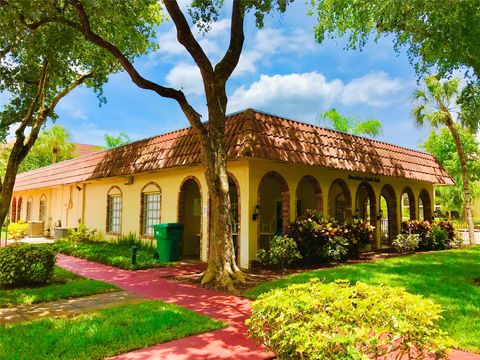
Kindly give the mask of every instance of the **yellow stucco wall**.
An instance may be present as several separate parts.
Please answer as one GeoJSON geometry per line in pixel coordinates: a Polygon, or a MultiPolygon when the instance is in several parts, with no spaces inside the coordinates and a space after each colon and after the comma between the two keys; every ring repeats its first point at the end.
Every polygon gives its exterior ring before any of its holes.
{"type": "MultiPolygon", "coordinates": [[[[123,198],[122,225],[122,234],[140,233],[141,195],[142,188],[150,182],[156,182],[161,188],[161,223],[178,222],[178,205],[180,188],[185,178],[193,176],[197,178],[201,189],[201,237],[200,258],[206,261],[208,249],[206,242],[208,231],[208,194],[202,167],[197,166],[163,170],[133,176],[133,183],[129,184],[126,177],[107,179],[46,189],[39,189],[14,193],[15,198],[22,196],[23,202],[21,219],[25,219],[27,197],[33,196],[32,220],[38,220],[40,197],[44,193],[47,198],[47,213],[52,227],[60,219],[62,226],[75,227],[82,221],[90,228],[95,228],[105,234],[107,210],[107,193],[112,186],[117,186],[121,189],[123,198]]],[[[328,193],[331,183],[338,178],[345,180],[350,191],[353,203],[352,212],[355,208],[356,190],[361,181],[348,179],[349,175],[365,176],[365,174],[311,166],[281,163],[259,159],[243,159],[229,162],[228,170],[235,178],[239,186],[240,225],[239,236],[240,249],[239,260],[241,266],[247,268],[255,257],[257,249],[259,222],[251,218],[258,201],[258,189],[262,176],[271,171],[276,171],[286,180],[290,195],[290,207],[289,220],[294,221],[296,214],[296,189],[301,178],[306,175],[311,175],[319,182],[323,195],[323,207],[325,215],[328,210],[328,193]]],[[[383,185],[392,184],[397,201],[397,213],[400,214],[400,202],[401,190],[407,185],[413,190],[417,207],[419,194],[422,189],[427,189],[433,204],[433,186],[427,183],[399,178],[376,176],[380,181],[371,183],[378,200],[383,185]]],[[[400,226],[400,216],[398,216],[398,226],[400,226]]]]}

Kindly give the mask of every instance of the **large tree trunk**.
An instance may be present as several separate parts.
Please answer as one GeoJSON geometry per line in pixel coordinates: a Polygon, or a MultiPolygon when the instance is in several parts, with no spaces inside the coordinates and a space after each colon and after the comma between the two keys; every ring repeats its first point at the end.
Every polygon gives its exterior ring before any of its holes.
{"type": "MultiPolygon", "coordinates": [[[[244,281],[244,276],[236,263],[233,239],[231,208],[227,168],[227,157],[225,141],[225,119],[226,97],[221,96],[217,103],[225,103],[218,106],[209,106],[208,136],[200,136],[202,147],[202,161],[208,188],[210,221],[209,222],[209,250],[208,265],[203,277],[202,283],[216,282],[217,286],[232,290],[236,281],[244,281]]],[[[220,88],[220,93],[224,92],[220,88]]]]}
{"type": "Polygon", "coordinates": [[[461,141],[460,136],[456,128],[452,119],[448,119],[446,124],[452,136],[455,143],[461,166],[462,180],[463,189],[465,205],[465,216],[468,228],[469,238],[470,244],[474,244],[474,228],[472,206],[472,199],[470,190],[468,173],[465,154],[462,142],[461,141]]]}
{"type": "Polygon", "coordinates": [[[2,183],[0,185],[0,224],[4,224],[10,208],[10,204],[11,200],[16,177],[20,165],[26,155],[24,144],[24,137],[16,135],[17,137],[10,154],[6,170],[5,176],[2,183]]]}

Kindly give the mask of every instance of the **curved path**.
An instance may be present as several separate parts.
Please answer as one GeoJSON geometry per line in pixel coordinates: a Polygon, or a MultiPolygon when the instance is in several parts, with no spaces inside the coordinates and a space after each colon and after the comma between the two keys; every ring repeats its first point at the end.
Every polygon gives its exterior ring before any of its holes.
{"type": "MultiPolygon", "coordinates": [[[[187,265],[176,267],[134,271],[124,270],[93,262],[64,255],[58,255],[58,265],[77,274],[93,279],[112,283],[129,292],[175,304],[227,323],[231,326],[224,329],[185,338],[145,348],[115,357],[115,359],[130,360],[160,359],[183,360],[202,359],[211,360],[228,359],[250,360],[274,358],[274,354],[266,351],[264,347],[259,346],[247,337],[245,322],[250,313],[250,300],[235,296],[165,279],[170,276],[179,274],[196,272],[204,269],[204,264],[187,265]]],[[[480,360],[480,355],[454,350],[450,356],[450,360],[480,360]]]]}

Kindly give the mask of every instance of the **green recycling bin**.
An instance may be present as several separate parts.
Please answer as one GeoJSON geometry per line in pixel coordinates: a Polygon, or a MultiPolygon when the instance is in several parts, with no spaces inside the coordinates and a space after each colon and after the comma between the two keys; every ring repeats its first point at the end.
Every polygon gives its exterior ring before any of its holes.
{"type": "Polygon", "coordinates": [[[154,236],[156,240],[157,244],[157,252],[159,256],[160,261],[169,262],[174,261],[178,261],[180,258],[180,242],[182,238],[183,230],[183,224],[175,223],[165,223],[153,225],[154,232],[154,236]]]}

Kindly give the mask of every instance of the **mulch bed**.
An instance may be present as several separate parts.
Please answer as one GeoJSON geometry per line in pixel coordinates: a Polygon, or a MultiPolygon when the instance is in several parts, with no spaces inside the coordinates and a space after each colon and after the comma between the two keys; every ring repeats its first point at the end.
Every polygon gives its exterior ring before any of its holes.
{"type": "MultiPolygon", "coordinates": [[[[299,268],[293,268],[281,269],[265,267],[258,264],[253,264],[252,268],[243,270],[243,271],[247,277],[246,282],[237,284],[234,291],[222,290],[233,295],[240,296],[248,290],[264,282],[271,281],[292,274],[341,266],[369,262],[392,257],[403,256],[399,254],[387,252],[369,252],[367,253],[362,253],[359,258],[337,263],[310,265],[299,268]]],[[[197,273],[193,274],[178,275],[166,278],[173,280],[194,285],[203,288],[219,290],[211,284],[201,284],[201,273],[197,273]]]]}

